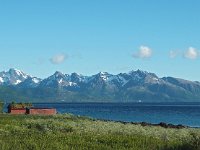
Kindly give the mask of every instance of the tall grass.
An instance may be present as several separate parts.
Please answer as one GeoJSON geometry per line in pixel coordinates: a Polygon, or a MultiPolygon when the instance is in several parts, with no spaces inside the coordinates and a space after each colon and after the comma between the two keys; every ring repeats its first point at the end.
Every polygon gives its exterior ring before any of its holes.
{"type": "Polygon", "coordinates": [[[133,150],[196,150],[200,149],[200,129],[187,128],[183,129],[167,129],[160,127],[148,126],[144,127],[140,125],[126,124],[94,120],[93,119],[75,116],[68,114],[63,115],[47,116],[10,115],[6,114],[0,116],[0,149],[5,150],[15,149],[19,150],[23,150],[27,149],[32,150],[57,150],[78,149],[83,150],[87,149],[96,150],[105,150],[109,149],[118,150],[124,150],[128,149],[133,150]]]}

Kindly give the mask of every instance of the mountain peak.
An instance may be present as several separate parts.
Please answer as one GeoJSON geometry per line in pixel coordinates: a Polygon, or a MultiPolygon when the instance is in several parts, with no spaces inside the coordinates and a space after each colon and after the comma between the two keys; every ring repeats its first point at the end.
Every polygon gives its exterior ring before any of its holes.
{"type": "Polygon", "coordinates": [[[70,75],[73,76],[82,76],[82,75],[75,72],[74,72],[70,75]]]}
{"type": "Polygon", "coordinates": [[[96,75],[103,76],[108,76],[110,74],[107,72],[100,72],[96,75]]]}
{"type": "Polygon", "coordinates": [[[57,75],[62,75],[63,73],[59,71],[57,71],[53,74],[55,75],[59,74],[57,75]]]}
{"type": "Polygon", "coordinates": [[[103,71],[99,72],[99,74],[104,75],[109,73],[107,72],[101,72],[103,71]]]}
{"type": "Polygon", "coordinates": [[[101,80],[106,81],[110,80],[110,77],[115,75],[110,74],[107,72],[99,72],[98,74],[94,75],[94,77],[101,80]]]}
{"type": "Polygon", "coordinates": [[[17,69],[12,68],[10,69],[6,72],[7,71],[0,72],[0,81],[1,79],[0,83],[3,84],[1,83],[8,85],[17,85],[25,80],[29,77],[31,77],[27,74],[26,74],[23,72],[17,69]]]}
{"type": "Polygon", "coordinates": [[[14,68],[10,68],[8,72],[11,73],[16,73],[18,75],[26,75],[29,76],[20,70],[14,68]]]}
{"type": "Polygon", "coordinates": [[[130,75],[135,74],[149,74],[147,73],[149,72],[145,71],[139,69],[135,71],[135,70],[130,71],[129,73],[130,75]]]}
{"type": "Polygon", "coordinates": [[[56,71],[53,75],[56,77],[65,77],[65,76],[62,72],[58,71],[56,71]]]}

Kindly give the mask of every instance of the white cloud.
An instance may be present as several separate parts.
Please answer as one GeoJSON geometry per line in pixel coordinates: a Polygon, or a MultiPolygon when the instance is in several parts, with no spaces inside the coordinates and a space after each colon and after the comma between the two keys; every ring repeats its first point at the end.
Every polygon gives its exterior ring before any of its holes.
{"type": "Polygon", "coordinates": [[[185,50],[184,56],[185,58],[192,59],[197,59],[198,55],[199,55],[198,52],[195,48],[191,47],[190,46],[186,52],[185,50]]]}
{"type": "Polygon", "coordinates": [[[50,59],[50,62],[53,64],[60,64],[64,62],[67,58],[67,55],[65,54],[58,54],[54,56],[50,59]]]}
{"type": "Polygon", "coordinates": [[[179,51],[175,50],[171,50],[169,53],[169,57],[172,58],[178,57],[177,56],[181,53],[179,51]]]}
{"type": "Polygon", "coordinates": [[[149,47],[145,46],[140,46],[139,51],[137,53],[133,54],[133,57],[138,58],[150,58],[152,55],[152,51],[149,47]]]}

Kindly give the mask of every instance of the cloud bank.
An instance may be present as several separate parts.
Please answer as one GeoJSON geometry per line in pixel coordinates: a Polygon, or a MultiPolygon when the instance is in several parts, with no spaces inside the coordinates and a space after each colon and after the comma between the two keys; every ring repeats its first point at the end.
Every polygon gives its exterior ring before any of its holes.
{"type": "Polygon", "coordinates": [[[189,47],[187,51],[185,51],[184,56],[186,58],[195,60],[193,59],[197,59],[198,55],[199,57],[199,52],[194,48],[193,47],[189,47]]]}
{"type": "Polygon", "coordinates": [[[58,55],[54,55],[51,59],[50,57],[50,62],[53,64],[60,64],[64,62],[67,58],[67,55],[65,54],[56,54],[58,55]]]}
{"type": "Polygon", "coordinates": [[[133,55],[134,58],[150,58],[152,55],[152,51],[149,47],[145,46],[140,46],[139,51],[134,54],[133,55]]]}
{"type": "Polygon", "coordinates": [[[180,53],[180,51],[176,50],[171,50],[169,53],[169,57],[172,58],[176,58],[180,53]]]}
{"type": "Polygon", "coordinates": [[[169,53],[169,57],[172,58],[176,58],[177,56],[181,56],[187,59],[195,60],[196,59],[200,56],[200,52],[195,48],[194,47],[190,47],[185,51],[181,51],[175,50],[177,51],[171,50],[169,53]]]}

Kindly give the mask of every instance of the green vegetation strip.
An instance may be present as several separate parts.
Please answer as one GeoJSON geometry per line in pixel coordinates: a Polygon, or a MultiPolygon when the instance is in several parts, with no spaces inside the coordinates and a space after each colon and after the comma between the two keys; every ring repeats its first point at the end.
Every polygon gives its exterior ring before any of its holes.
{"type": "Polygon", "coordinates": [[[151,126],[146,126],[144,127],[140,125],[126,124],[111,122],[101,121],[83,117],[75,116],[68,114],[49,116],[16,115],[0,114],[0,149],[5,150],[15,149],[20,150],[28,149],[31,150],[68,150],[66,149],[74,150],[78,149],[83,150],[89,149],[94,150],[117,150],[128,150],[126,149],[135,150],[196,150],[200,149],[200,129],[191,128],[177,129],[166,128],[151,126]]]}

